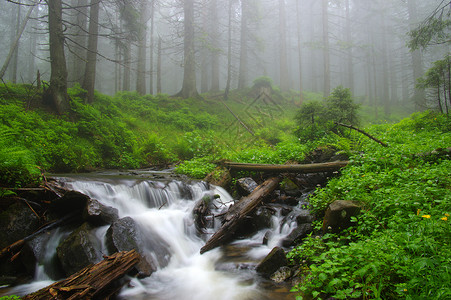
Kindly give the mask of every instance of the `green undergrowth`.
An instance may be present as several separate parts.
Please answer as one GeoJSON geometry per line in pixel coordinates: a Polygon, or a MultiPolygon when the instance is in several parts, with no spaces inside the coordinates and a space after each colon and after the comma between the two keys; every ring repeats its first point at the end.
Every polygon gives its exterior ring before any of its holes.
{"type": "MultiPolygon", "coordinates": [[[[331,180],[326,187],[317,191],[310,201],[313,210],[320,221],[328,204],[336,200],[358,200],[362,206],[361,213],[352,219],[354,226],[338,234],[312,235],[288,254],[292,264],[300,266],[304,276],[301,283],[293,288],[299,299],[325,299],[331,297],[338,299],[451,299],[451,162],[449,154],[445,155],[439,151],[451,146],[451,125],[449,117],[429,112],[415,114],[394,125],[387,124],[368,127],[368,132],[390,145],[386,148],[371,140],[358,138],[348,144],[350,149],[359,150],[351,156],[351,163],[342,172],[341,176],[331,180]],[[429,153],[438,148],[438,153],[429,153]]],[[[318,224],[316,233],[320,233],[321,224],[318,224]]]]}

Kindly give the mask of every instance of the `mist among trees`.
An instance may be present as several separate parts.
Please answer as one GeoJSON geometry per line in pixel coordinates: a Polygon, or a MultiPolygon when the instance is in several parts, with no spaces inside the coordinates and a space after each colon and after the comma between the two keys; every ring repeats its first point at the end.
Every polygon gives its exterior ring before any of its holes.
{"type": "Polygon", "coordinates": [[[92,103],[95,89],[102,93],[113,94],[119,91],[136,91],[140,94],[164,93],[185,98],[208,92],[227,95],[230,89],[250,87],[255,79],[264,76],[271,78],[282,92],[297,91],[296,102],[301,103],[304,97],[298,91],[320,93],[327,97],[336,86],[348,87],[355,99],[362,103],[384,107],[385,114],[389,114],[392,105],[411,107],[413,102],[415,109],[437,108],[446,112],[449,105],[449,76],[442,76],[449,66],[449,26],[450,2],[440,0],[375,1],[363,0],[240,0],[219,1],[215,0],[80,0],[14,1],[4,0],[0,12],[2,44],[0,55],[3,59],[2,77],[5,82],[37,84],[40,79],[49,82],[49,94],[58,111],[62,114],[68,107],[66,88],[78,84],[87,91],[87,101],[92,103]],[[437,71],[425,72],[432,67],[437,71]]]}

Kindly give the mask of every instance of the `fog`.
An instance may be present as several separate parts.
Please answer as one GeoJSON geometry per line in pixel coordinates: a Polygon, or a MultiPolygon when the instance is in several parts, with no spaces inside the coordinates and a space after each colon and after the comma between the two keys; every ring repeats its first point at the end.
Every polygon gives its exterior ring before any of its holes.
{"type": "MultiPolygon", "coordinates": [[[[188,2],[194,5],[193,17],[195,60],[195,85],[200,93],[208,92],[219,93],[226,88],[234,89],[251,86],[254,79],[266,75],[283,91],[317,92],[327,96],[338,84],[350,88],[356,99],[367,104],[409,104],[416,97],[421,97],[421,92],[415,89],[416,78],[422,76],[432,63],[449,53],[449,44],[433,46],[426,51],[410,51],[407,45],[409,39],[408,32],[416,27],[441,4],[442,0],[274,0],[185,0],[100,0],[99,11],[95,73],[95,88],[102,93],[113,94],[122,90],[137,91],[142,94],[177,93],[183,85],[186,50],[186,25],[184,21],[188,2]]],[[[43,0],[33,10],[19,42],[18,50],[11,60],[3,80],[20,83],[36,83],[38,69],[42,80],[50,81],[48,7],[43,0]]],[[[97,0],[64,0],[62,13],[66,63],[69,87],[78,82],[82,85],[87,56],[91,4],[97,0]]],[[[5,61],[29,9],[31,0],[21,0],[22,4],[2,0],[0,13],[1,63],[5,61]]]]}

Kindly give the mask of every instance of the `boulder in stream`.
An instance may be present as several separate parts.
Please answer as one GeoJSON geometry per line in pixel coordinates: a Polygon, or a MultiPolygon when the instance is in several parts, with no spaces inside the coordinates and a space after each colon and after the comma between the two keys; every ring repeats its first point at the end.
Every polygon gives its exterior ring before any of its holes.
{"type": "Polygon", "coordinates": [[[251,177],[244,177],[246,178],[242,178],[238,179],[236,184],[238,193],[242,196],[247,196],[253,192],[258,185],[251,177]]]}
{"type": "Polygon", "coordinates": [[[281,248],[280,247],[276,247],[271,250],[271,251],[257,266],[256,271],[265,277],[268,278],[275,272],[280,269],[280,268],[288,265],[288,261],[286,257],[285,251],[281,248]]]}
{"type": "Polygon", "coordinates": [[[89,199],[83,214],[84,218],[89,222],[94,225],[99,226],[112,224],[114,222],[119,219],[118,214],[118,209],[104,205],[97,200],[93,199],[89,199]]]}
{"type": "Polygon", "coordinates": [[[143,257],[136,266],[139,276],[143,277],[150,276],[155,270],[156,272],[158,266],[163,267],[167,265],[169,261],[170,255],[167,244],[156,234],[143,234],[134,220],[130,217],[126,217],[118,220],[111,225],[106,234],[106,242],[107,248],[110,253],[121,251],[129,251],[134,249],[143,257]]]}
{"type": "Polygon", "coordinates": [[[100,252],[101,246],[99,241],[95,238],[91,232],[93,229],[89,223],[83,223],[82,225],[70,234],[67,238],[63,240],[57,248],[57,253],[59,260],[66,275],[68,276],[91,264],[97,263],[102,260],[102,253],[100,252]]]}

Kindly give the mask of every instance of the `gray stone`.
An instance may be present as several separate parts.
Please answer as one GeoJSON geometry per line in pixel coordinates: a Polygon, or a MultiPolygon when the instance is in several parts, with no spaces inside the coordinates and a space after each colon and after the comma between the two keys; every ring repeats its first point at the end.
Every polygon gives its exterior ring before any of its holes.
{"type": "Polygon", "coordinates": [[[245,196],[249,195],[256,187],[257,189],[258,184],[251,178],[249,177],[245,177],[247,178],[241,178],[237,180],[237,189],[240,195],[245,196]]]}
{"type": "Polygon", "coordinates": [[[276,247],[272,249],[272,250],[257,266],[256,271],[265,277],[269,278],[270,276],[280,268],[288,265],[288,261],[286,257],[285,251],[281,248],[280,247],[276,247]]]}
{"type": "Polygon", "coordinates": [[[102,260],[102,254],[100,251],[101,247],[100,243],[91,233],[92,227],[87,223],[83,223],[82,225],[70,234],[67,238],[63,240],[57,248],[57,253],[59,260],[66,275],[68,276],[91,264],[94,264],[102,260]]]}
{"type": "Polygon", "coordinates": [[[291,277],[292,275],[292,270],[288,266],[284,266],[284,267],[279,268],[276,272],[272,274],[270,278],[275,282],[277,283],[281,283],[285,281],[291,277]]]}
{"type": "Polygon", "coordinates": [[[287,247],[293,246],[294,245],[298,242],[299,242],[309,234],[313,231],[313,227],[311,223],[303,223],[305,224],[300,224],[294,229],[292,231],[289,235],[282,240],[282,246],[287,247]]]}
{"type": "Polygon", "coordinates": [[[107,225],[111,224],[117,220],[118,220],[118,209],[104,205],[97,200],[93,199],[89,199],[84,212],[84,216],[87,221],[96,226],[100,226],[107,225]]]}
{"type": "Polygon", "coordinates": [[[326,211],[323,221],[323,229],[322,227],[324,233],[329,232],[338,232],[351,226],[352,225],[351,218],[356,216],[359,214],[361,207],[358,201],[337,200],[330,204],[326,211]]]}

